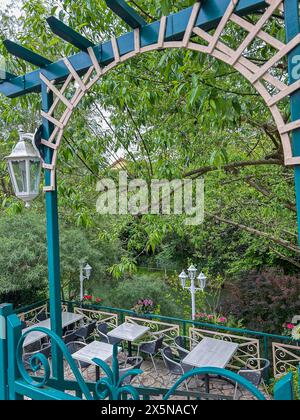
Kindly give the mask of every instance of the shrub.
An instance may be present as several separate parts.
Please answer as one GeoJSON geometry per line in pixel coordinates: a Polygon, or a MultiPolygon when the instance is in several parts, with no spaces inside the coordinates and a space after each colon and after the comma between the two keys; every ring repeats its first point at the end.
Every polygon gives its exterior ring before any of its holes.
{"type": "Polygon", "coordinates": [[[243,319],[248,328],[257,329],[272,333],[281,333],[283,325],[295,315],[300,313],[300,281],[298,277],[284,275],[282,271],[272,269],[261,272],[252,272],[246,274],[236,282],[229,287],[231,296],[222,305],[224,313],[233,315],[236,318],[243,319]]]}

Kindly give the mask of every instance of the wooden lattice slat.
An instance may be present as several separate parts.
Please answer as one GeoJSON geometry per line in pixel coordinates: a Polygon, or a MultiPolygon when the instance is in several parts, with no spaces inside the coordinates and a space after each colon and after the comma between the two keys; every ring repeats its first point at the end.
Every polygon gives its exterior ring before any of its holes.
{"type": "Polygon", "coordinates": [[[300,43],[300,35],[296,36],[293,40],[286,44],[267,33],[263,28],[277,9],[283,13],[283,0],[264,0],[269,5],[255,25],[234,13],[239,0],[231,0],[213,35],[196,26],[196,22],[200,12],[201,1],[197,1],[192,8],[191,13],[182,41],[165,41],[166,33],[167,17],[161,17],[157,43],[141,48],[141,35],[139,27],[134,30],[134,49],[125,55],[121,56],[117,40],[114,36],[111,40],[111,44],[114,56],[114,61],[102,68],[92,47],[87,50],[92,64],[83,77],[77,73],[69,60],[65,57],[64,62],[70,73],[68,77],[60,89],[47,79],[45,75],[41,74],[41,80],[46,85],[48,90],[53,92],[55,98],[52,106],[47,113],[42,112],[42,117],[54,124],[54,130],[48,140],[43,139],[41,144],[53,150],[52,162],[43,165],[44,169],[51,172],[51,184],[45,187],[44,191],[53,191],[55,187],[55,170],[58,150],[62,140],[64,130],[71,117],[74,110],[86,93],[104,75],[119,64],[142,53],[169,48],[185,48],[202,53],[209,54],[217,59],[221,60],[234,68],[248,80],[262,97],[271,111],[281,137],[286,165],[300,164],[300,157],[293,157],[290,136],[294,129],[300,129],[300,120],[289,123],[286,122],[277,104],[300,89],[300,80],[290,85],[284,83],[284,78],[277,77],[271,70],[279,61],[285,58],[290,51],[300,43]],[[275,51],[273,55],[264,65],[260,66],[244,56],[244,54],[255,39],[259,39],[272,47],[275,51]],[[237,25],[248,33],[240,45],[236,50],[222,42],[222,35],[230,21],[237,25]],[[72,99],[66,97],[69,86],[76,84],[76,89],[72,99]],[[60,103],[66,108],[58,119],[54,114],[60,103]],[[191,38],[196,35],[206,42],[207,46],[196,43],[191,38]]]}

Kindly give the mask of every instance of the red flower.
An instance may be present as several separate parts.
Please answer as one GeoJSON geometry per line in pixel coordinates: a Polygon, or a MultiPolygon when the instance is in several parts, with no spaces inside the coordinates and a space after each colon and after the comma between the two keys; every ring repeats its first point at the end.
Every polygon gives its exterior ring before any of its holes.
{"type": "Polygon", "coordinates": [[[96,298],[95,302],[96,300],[96,303],[98,303],[102,302],[103,299],[100,298],[96,298]]]}
{"type": "Polygon", "coordinates": [[[89,295],[85,296],[84,295],[84,300],[92,300],[93,297],[89,295]]]}
{"type": "Polygon", "coordinates": [[[289,330],[293,330],[295,326],[292,324],[287,324],[287,329],[289,330]]]}

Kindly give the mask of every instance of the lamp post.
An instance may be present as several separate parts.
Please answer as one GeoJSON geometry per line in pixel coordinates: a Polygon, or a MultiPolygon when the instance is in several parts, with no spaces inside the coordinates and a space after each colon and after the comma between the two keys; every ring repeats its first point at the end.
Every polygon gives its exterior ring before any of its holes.
{"type": "Polygon", "coordinates": [[[205,275],[201,272],[197,278],[199,287],[195,285],[195,282],[197,274],[197,268],[193,265],[191,265],[188,270],[188,275],[184,270],[179,276],[179,277],[183,290],[189,290],[191,294],[192,302],[192,320],[195,320],[196,314],[196,305],[195,300],[196,292],[200,291],[202,292],[204,291],[206,287],[207,279],[205,275]],[[190,280],[190,285],[186,285],[188,280],[190,280]]]}
{"type": "Polygon", "coordinates": [[[83,264],[81,264],[80,269],[80,300],[81,304],[83,302],[84,294],[84,280],[89,280],[91,275],[92,269],[92,268],[88,263],[85,267],[83,264]]]}
{"type": "Polygon", "coordinates": [[[39,193],[42,159],[37,149],[34,144],[34,135],[29,133],[24,133],[20,127],[19,132],[19,141],[10,155],[5,158],[8,166],[10,178],[14,189],[15,195],[26,203],[26,207],[29,207],[31,201],[37,197],[39,193]]]}

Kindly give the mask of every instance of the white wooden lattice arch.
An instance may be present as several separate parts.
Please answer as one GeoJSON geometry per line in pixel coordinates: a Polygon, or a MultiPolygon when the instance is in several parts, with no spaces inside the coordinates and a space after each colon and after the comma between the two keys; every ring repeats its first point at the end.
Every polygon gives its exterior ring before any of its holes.
{"type": "Polygon", "coordinates": [[[263,98],[273,117],[281,137],[285,165],[300,165],[300,157],[293,157],[291,142],[291,135],[294,130],[300,128],[300,119],[290,123],[286,123],[278,105],[282,101],[300,88],[300,80],[290,85],[272,73],[274,66],[290,53],[294,48],[300,44],[300,34],[285,44],[262,29],[276,11],[283,12],[283,0],[265,0],[269,5],[255,25],[234,13],[238,0],[231,0],[226,12],[220,22],[213,35],[195,26],[196,21],[201,7],[201,2],[197,1],[194,5],[186,31],[182,41],[165,42],[165,36],[167,17],[161,17],[158,39],[157,43],[142,48],[140,44],[140,30],[136,29],[134,35],[134,50],[121,57],[116,38],[111,40],[114,57],[114,61],[105,67],[101,68],[93,49],[89,47],[88,52],[91,62],[91,66],[84,76],[80,77],[73,67],[69,60],[65,57],[64,62],[70,73],[60,90],[41,73],[41,81],[47,85],[48,90],[53,92],[55,99],[48,113],[42,112],[42,116],[54,125],[54,130],[48,140],[42,140],[43,145],[53,150],[52,160],[51,164],[43,164],[43,168],[51,172],[51,183],[45,187],[44,191],[55,191],[55,171],[58,151],[61,143],[64,131],[71,117],[74,110],[84,96],[105,74],[118,65],[142,53],[163,49],[183,48],[207,54],[231,66],[246,78],[263,98]],[[246,58],[243,54],[255,39],[259,39],[273,48],[276,52],[264,65],[260,66],[246,58]],[[248,33],[245,39],[236,50],[222,42],[221,37],[224,30],[229,22],[233,22],[248,33]],[[65,109],[58,120],[54,117],[54,113],[60,103],[65,109]],[[71,84],[77,87],[71,99],[67,98],[66,93],[71,84]],[[191,40],[192,35],[198,37],[208,45],[202,45],[191,40]]]}

